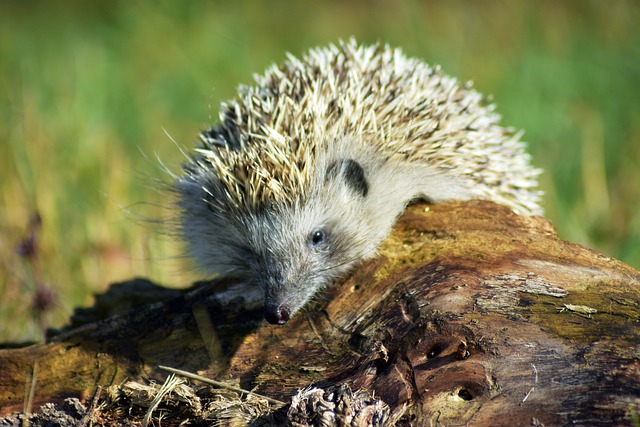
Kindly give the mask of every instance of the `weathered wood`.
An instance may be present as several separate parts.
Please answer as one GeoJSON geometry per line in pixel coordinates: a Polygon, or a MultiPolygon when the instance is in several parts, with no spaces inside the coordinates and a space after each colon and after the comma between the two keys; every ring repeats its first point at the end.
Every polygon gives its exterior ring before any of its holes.
{"type": "Polygon", "coordinates": [[[261,321],[261,292],[227,279],[177,295],[172,291],[151,292],[158,301],[109,318],[68,329],[44,344],[0,351],[0,414],[22,409],[33,366],[37,364],[34,406],[72,396],[90,400],[97,385],[107,386],[128,379],[162,379],[167,376],[157,365],[166,365],[220,380],[238,379],[240,387],[287,402],[298,389],[313,384],[322,388],[340,384],[371,390],[394,410],[406,402],[409,406],[402,419],[405,423],[441,425],[610,425],[629,424],[640,409],[640,273],[629,266],[591,250],[558,239],[551,225],[544,219],[517,216],[505,208],[484,201],[432,206],[418,205],[410,207],[376,258],[365,263],[341,284],[327,291],[326,296],[280,328],[261,321]]]}

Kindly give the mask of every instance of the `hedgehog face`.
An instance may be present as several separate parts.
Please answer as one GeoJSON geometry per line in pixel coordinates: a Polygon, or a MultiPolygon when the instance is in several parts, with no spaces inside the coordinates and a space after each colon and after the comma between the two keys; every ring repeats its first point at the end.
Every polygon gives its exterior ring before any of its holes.
{"type": "Polygon", "coordinates": [[[182,208],[182,231],[190,256],[195,259],[203,271],[209,274],[228,274],[262,287],[265,293],[265,318],[272,324],[284,324],[320,290],[348,271],[355,263],[374,255],[377,247],[388,234],[397,216],[414,194],[401,178],[390,181],[384,178],[392,174],[406,178],[410,183],[415,180],[389,162],[381,163],[366,157],[354,158],[339,156],[320,160],[311,181],[309,194],[299,198],[292,204],[273,201],[255,209],[238,209],[225,204],[224,189],[216,178],[204,170],[179,180],[176,184],[182,208]]]}
{"type": "Polygon", "coordinates": [[[259,240],[252,251],[257,256],[252,260],[253,266],[249,268],[255,272],[255,281],[265,290],[265,319],[273,324],[283,324],[321,289],[332,282],[343,271],[345,252],[341,246],[345,240],[340,234],[340,228],[328,217],[318,221],[315,215],[290,216],[288,211],[279,216],[270,220],[259,221],[263,228],[251,237],[259,240]]]}
{"type": "Polygon", "coordinates": [[[364,170],[359,163],[351,159],[341,159],[330,163],[317,178],[314,190],[305,200],[299,202],[293,207],[283,207],[263,212],[246,223],[250,238],[248,244],[254,256],[247,269],[256,272],[255,279],[265,290],[265,318],[272,324],[284,324],[321,289],[330,284],[364,256],[366,251],[373,251],[377,242],[366,241],[370,234],[362,230],[368,226],[364,212],[369,186],[364,170]]]}
{"type": "Polygon", "coordinates": [[[372,239],[365,210],[370,190],[365,170],[360,163],[352,159],[339,159],[322,162],[311,186],[310,194],[300,198],[293,205],[274,202],[257,210],[245,210],[222,204],[224,189],[218,180],[206,170],[196,170],[187,177],[178,180],[175,185],[180,197],[178,203],[182,210],[180,230],[186,243],[189,254],[206,274],[232,275],[262,287],[265,292],[265,317],[270,323],[283,324],[321,289],[332,282],[368,253],[372,255],[380,239],[372,239]]]}

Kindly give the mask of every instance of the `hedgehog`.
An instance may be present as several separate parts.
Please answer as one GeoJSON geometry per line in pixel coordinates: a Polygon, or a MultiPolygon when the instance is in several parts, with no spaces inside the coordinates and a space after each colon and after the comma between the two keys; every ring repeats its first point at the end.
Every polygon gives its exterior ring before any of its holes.
{"type": "Polygon", "coordinates": [[[532,167],[519,131],[501,126],[494,106],[468,83],[462,84],[439,68],[405,55],[400,49],[381,44],[360,45],[354,39],[308,50],[300,59],[289,54],[282,65],[272,65],[263,75],[254,75],[255,85],[239,87],[237,97],[222,104],[218,124],[200,133],[199,146],[190,153],[174,183],[179,212],[178,227],[188,254],[206,274],[230,275],[265,289],[264,317],[269,323],[283,325],[319,292],[362,261],[373,256],[407,205],[419,199],[434,203],[456,200],[484,199],[500,203],[523,215],[542,215],[537,179],[540,171],[532,167]]]}

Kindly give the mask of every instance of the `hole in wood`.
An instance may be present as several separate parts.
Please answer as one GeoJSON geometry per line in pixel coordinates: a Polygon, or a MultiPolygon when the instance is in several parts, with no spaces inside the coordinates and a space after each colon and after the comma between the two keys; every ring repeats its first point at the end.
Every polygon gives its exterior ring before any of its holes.
{"type": "Polygon", "coordinates": [[[473,400],[474,397],[470,391],[466,389],[463,388],[459,390],[458,395],[460,398],[466,401],[470,401],[473,400]]]}
{"type": "Polygon", "coordinates": [[[445,347],[444,345],[440,344],[435,344],[427,353],[427,359],[431,359],[437,356],[442,352],[445,347]]]}

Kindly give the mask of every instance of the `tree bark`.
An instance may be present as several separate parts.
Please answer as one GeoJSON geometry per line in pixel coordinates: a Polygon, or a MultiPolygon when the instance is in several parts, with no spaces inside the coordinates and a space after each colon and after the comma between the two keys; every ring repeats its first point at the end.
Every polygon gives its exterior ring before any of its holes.
{"type": "Polygon", "coordinates": [[[97,300],[95,308],[77,312],[71,325],[45,343],[0,351],[0,415],[23,410],[25,397],[35,383],[33,409],[46,402],[58,402],[72,396],[88,402],[98,386],[106,387],[126,380],[163,381],[167,374],[157,366],[170,366],[220,380],[235,379],[241,388],[287,402],[297,390],[312,385],[324,389],[340,385],[371,391],[394,411],[406,406],[397,424],[440,425],[631,425],[640,411],[640,271],[594,251],[559,239],[549,222],[539,217],[521,217],[500,206],[483,201],[438,205],[415,204],[407,210],[376,258],[366,262],[281,328],[262,321],[262,292],[228,278],[182,291],[161,289],[141,279],[117,287],[97,300]],[[126,301],[127,311],[119,311],[119,301],[126,301]]]}

